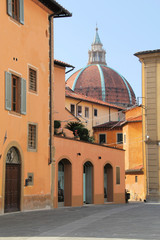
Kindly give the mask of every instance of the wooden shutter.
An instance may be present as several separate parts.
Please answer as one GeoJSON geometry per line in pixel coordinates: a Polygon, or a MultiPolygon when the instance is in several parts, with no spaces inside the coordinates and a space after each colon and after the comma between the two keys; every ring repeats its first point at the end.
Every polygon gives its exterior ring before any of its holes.
{"type": "Polygon", "coordinates": [[[12,111],[11,110],[11,73],[7,72],[5,72],[5,106],[6,110],[12,111]]]}
{"type": "Polygon", "coordinates": [[[20,23],[23,24],[24,24],[24,0],[19,0],[19,13],[20,23]]]}
{"type": "Polygon", "coordinates": [[[25,116],[26,112],[26,80],[22,78],[21,79],[21,114],[24,114],[25,116]]]}
{"type": "Polygon", "coordinates": [[[12,0],[7,0],[7,12],[9,16],[12,16],[12,0]]]}

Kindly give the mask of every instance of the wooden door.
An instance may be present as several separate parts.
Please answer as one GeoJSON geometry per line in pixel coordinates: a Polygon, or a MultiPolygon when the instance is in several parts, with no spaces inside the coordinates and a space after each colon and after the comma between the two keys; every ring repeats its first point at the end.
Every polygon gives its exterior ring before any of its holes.
{"type": "Polygon", "coordinates": [[[12,212],[19,211],[20,209],[20,200],[21,178],[21,165],[19,164],[6,164],[6,173],[5,190],[5,212],[12,212]]]}

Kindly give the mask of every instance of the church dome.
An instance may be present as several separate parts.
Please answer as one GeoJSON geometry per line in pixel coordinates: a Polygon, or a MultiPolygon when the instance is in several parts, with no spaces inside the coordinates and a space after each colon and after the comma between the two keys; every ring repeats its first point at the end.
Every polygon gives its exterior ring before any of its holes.
{"type": "Polygon", "coordinates": [[[67,85],[74,91],[81,94],[95,98],[102,101],[126,107],[132,106],[136,103],[134,91],[126,79],[115,70],[107,66],[105,59],[106,51],[101,47],[103,46],[100,40],[98,33],[98,29],[96,27],[96,33],[92,47],[91,51],[89,51],[89,60],[87,66],[79,70],[69,77],[67,81],[67,85]]]}

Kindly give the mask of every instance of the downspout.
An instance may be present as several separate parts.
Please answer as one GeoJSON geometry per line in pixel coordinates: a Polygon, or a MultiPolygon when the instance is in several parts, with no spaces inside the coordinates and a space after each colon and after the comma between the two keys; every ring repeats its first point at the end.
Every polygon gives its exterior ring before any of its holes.
{"type": "MultiPolygon", "coordinates": [[[[54,79],[53,72],[54,68],[53,59],[53,44],[54,46],[53,39],[53,21],[55,13],[48,16],[49,24],[49,87],[50,87],[49,91],[50,95],[49,102],[49,113],[50,111],[49,122],[49,159],[48,164],[51,165],[51,180],[50,184],[51,192],[51,208],[54,208],[54,196],[55,178],[55,155],[53,139],[53,135],[54,131],[53,130],[54,126],[53,117],[53,110],[54,106],[53,99],[53,89],[54,79]]],[[[58,13],[59,14],[61,11],[58,13]]]]}
{"type": "MultiPolygon", "coordinates": [[[[50,96],[50,102],[49,106],[50,110],[49,125],[50,123],[49,129],[50,135],[50,139],[49,143],[50,147],[50,155],[48,164],[52,164],[54,157],[53,140],[53,132],[54,134],[53,127],[54,127],[53,120],[52,115],[53,117],[53,84],[54,80],[53,75],[53,66],[54,68],[53,59],[53,19],[55,15],[54,13],[48,16],[49,23],[49,76],[50,92],[49,90],[50,96]]],[[[55,14],[59,14],[63,11],[62,10],[57,13],[55,14]]]]}
{"type": "Polygon", "coordinates": [[[49,136],[49,159],[48,164],[51,165],[51,176],[50,180],[51,196],[51,208],[54,208],[54,184],[55,168],[53,162],[54,157],[53,144],[53,117],[52,119],[53,111],[53,22],[54,14],[50,14],[48,18],[49,22],[49,96],[49,114],[49,136]]]}
{"type": "Polygon", "coordinates": [[[50,150],[49,163],[47,164],[51,164],[53,159],[52,158],[52,148],[53,138],[52,140],[53,132],[53,127],[52,116],[53,110],[52,112],[53,104],[52,100],[53,96],[52,92],[53,90],[52,84],[53,82],[53,63],[52,65],[53,61],[52,63],[53,57],[53,22],[54,14],[50,14],[48,20],[49,18],[49,76],[50,92],[49,90],[50,97],[49,101],[50,101],[49,107],[50,113],[49,121],[50,127],[49,125],[50,140],[49,142],[50,150]]]}

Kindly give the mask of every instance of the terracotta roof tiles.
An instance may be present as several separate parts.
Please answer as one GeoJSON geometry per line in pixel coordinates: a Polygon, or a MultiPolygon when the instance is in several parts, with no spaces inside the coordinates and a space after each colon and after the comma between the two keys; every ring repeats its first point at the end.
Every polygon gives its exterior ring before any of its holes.
{"type": "Polygon", "coordinates": [[[98,100],[94,98],[88,96],[82,95],[84,94],[79,94],[75,92],[71,89],[68,87],[66,87],[66,92],[65,90],[66,96],[66,97],[70,97],[72,98],[81,100],[94,103],[97,104],[106,106],[115,108],[121,110],[125,109],[121,107],[113,104],[107,103],[101,100],[98,100]]]}

